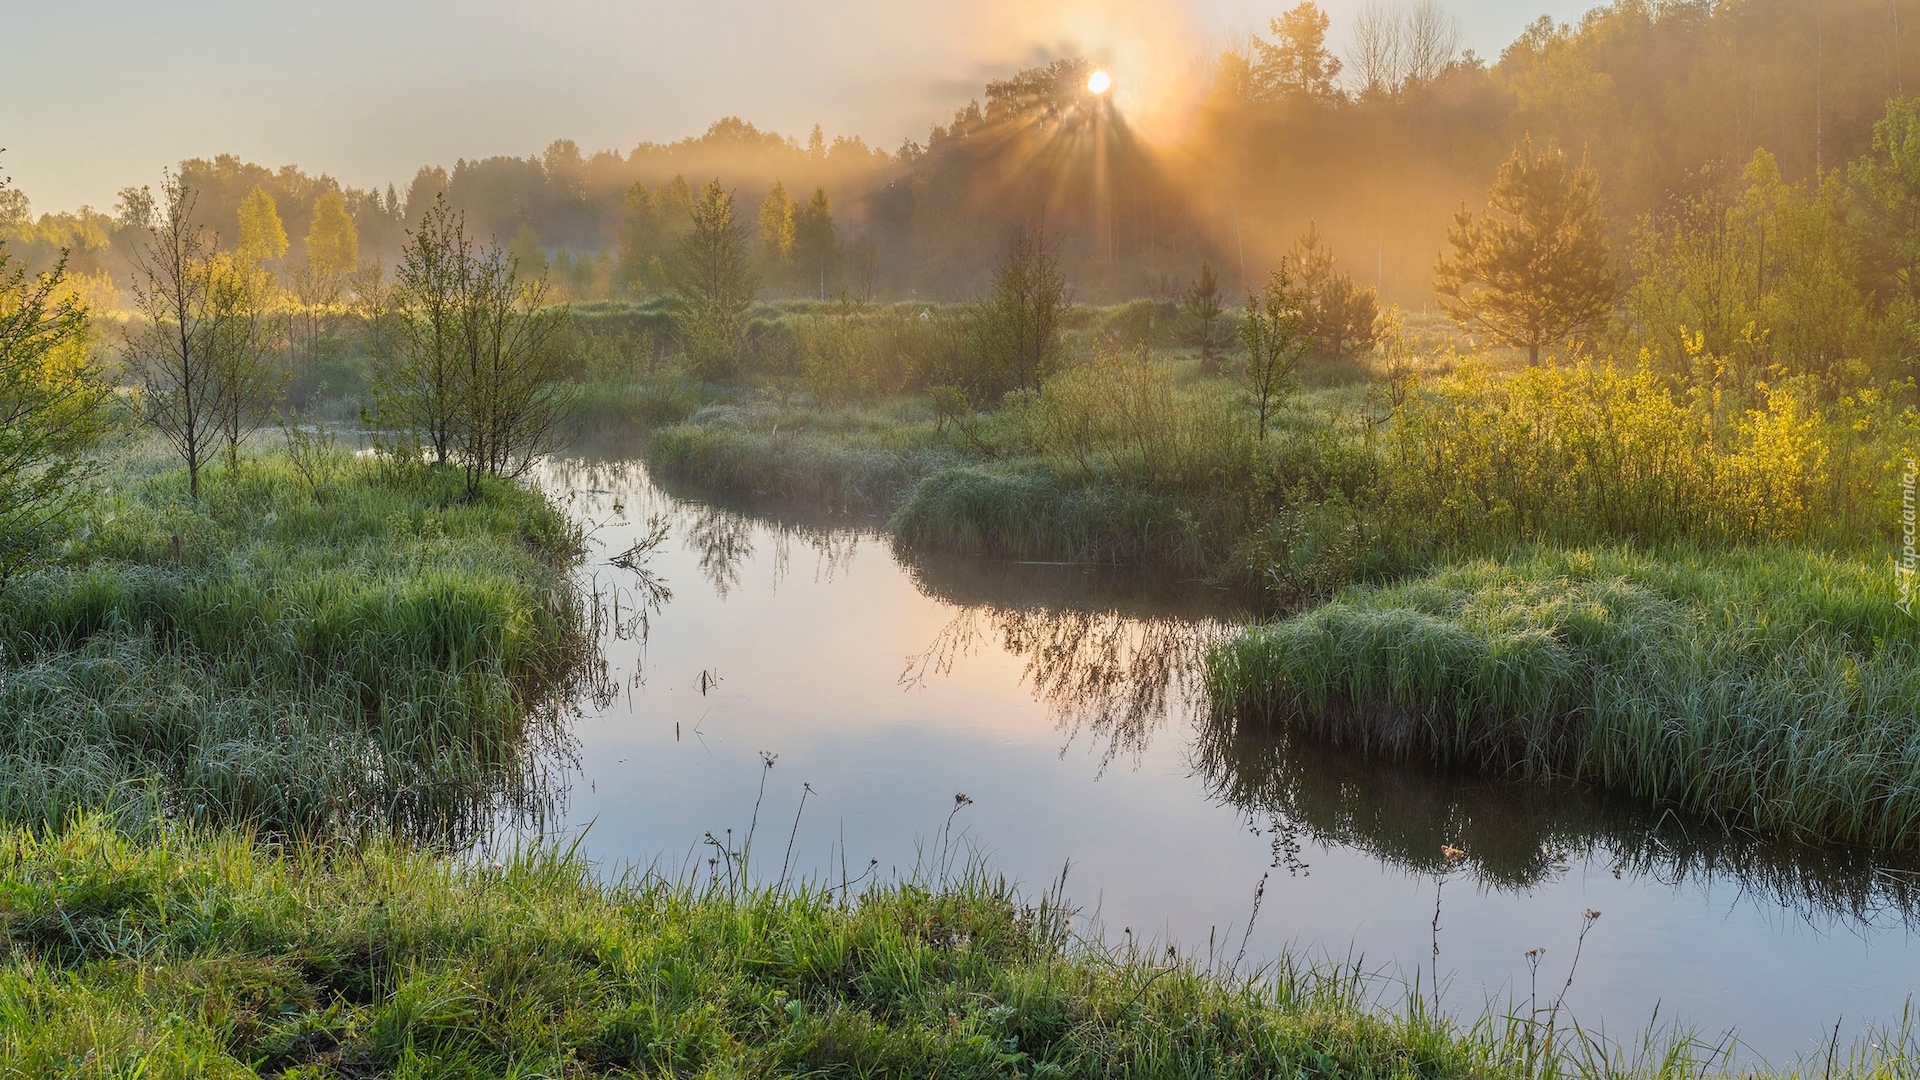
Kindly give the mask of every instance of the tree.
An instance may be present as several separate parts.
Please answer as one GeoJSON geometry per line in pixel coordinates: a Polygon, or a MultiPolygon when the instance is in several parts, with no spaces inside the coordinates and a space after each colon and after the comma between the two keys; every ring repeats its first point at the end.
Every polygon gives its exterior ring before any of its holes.
{"type": "Polygon", "coordinates": [[[1218,364],[1215,346],[1214,325],[1223,311],[1223,306],[1217,277],[1210,264],[1203,261],[1198,277],[1187,290],[1182,300],[1181,311],[1194,326],[1195,339],[1201,350],[1201,366],[1210,373],[1218,372],[1218,364]]]}
{"type": "Polygon", "coordinates": [[[262,267],[283,257],[288,250],[289,242],[273,197],[261,187],[255,186],[238,209],[239,233],[235,256],[244,263],[262,267]]]}
{"type": "Polygon", "coordinates": [[[681,240],[674,270],[678,329],[682,345],[695,372],[713,379],[731,374],[739,360],[745,345],[745,317],[758,287],[750,268],[745,230],[735,212],[734,197],[715,179],[704,186],[690,211],[691,227],[681,240]]]}
{"type": "Polygon", "coordinates": [[[274,360],[283,339],[280,320],[271,309],[271,278],[265,271],[230,254],[215,254],[207,268],[205,317],[206,335],[205,358],[213,389],[211,400],[216,438],[224,443],[228,469],[237,469],[239,446],[266,421],[279,396],[284,374],[274,360]]]}
{"type": "Polygon", "coordinates": [[[983,362],[975,373],[976,393],[994,399],[1011,389],[1036,390],[1058,366],[1064,350],[1063,330],[1070,303],[1065,280],[1058,266],[1057,255],[1042,226],[1016,228],[1004,258],[994,275],[991,295],[977,305],[975,319],[983,362]]]}
{"type": "Polygon", "coordinates": [[[306,264],[317,272],[337,280],[343,279],[357,269],[359,262],[359,241],[357,228],[346,208],[344,197],[336,190],[320,195],[314,202],[310,227],[304,241],[306,264]]]}
{"type": "Polygon", "coordinates": [[[1902,97],[1888,100],[1884,117],[1874,125],[1872,153],[1852,164],[1848,173],[1866,220],[1860,231],[1868,279],[1881,303],[1894,308],[1901,322],[1911,325],[1920,322],[1920,98],[1902,97]]]}
{"type": "Polygon", "coordinates": [[[87,349],[88,312],[64,286],[65,258],[48,273],[31,277],[24,267],[14,266],[4,241],[0,241],[0,589],[44,548],[51,532],[72,504],[90,470],[82,455],[102,434],[110,391],[90,362],[87,349]]]}
{"type": "Polygon", "coordinates": [[[823,188],[818,188],[806,206],[797,210],[794,230],[793,263],[804,287],[818,287],[818,299],[825,300],[829,279],[837,276],[840,263],[840,251],[828,197],[823,188]]]}
{"type": "Polygon", "coordinates": [[[523,475],[536,458],[554,449],[566,402],[559,383],[566,356],[558,345],[571,316],[566,306],[549,303],[545,281],[522,282],[517,258],[490,246],[463,263],[469,275],[461,294],[465,305],[459,313],[458,365],[453,423],[454,445],[464,470],[469,498],[477,495],[482,477],[523,475]]]}
{"type": "Polygon", "coordinates": [[[625,193],[617,236],[616,278],[630,294],[662,290],[669,286],[667,263],[690,215],[693,198],[683,178],[678,176],[651,192],[643,182],[637,181],[625,193]]]}
{"type": "Polygon", "coordinates": [[[437,196],[409,237],[397,269],[392,297],[373,320],[383,327],[380,339],[387,344],[377,355],[373,392],[380,425],[410,434],[432,453],[434,464],[447,465],[455,451],[455,428],[459,399],[460,348],[475,256],[461,217],[448,207],[443,196],[437,196]]]}
{"type": "Polygon", "coordinates": [[[309,230],[304,241],[305,258],[289,273],[289,286],[296,304],[288,331],[290,348],[296,368],[311,369],[319,361],[322,345],[334,331],[343,315],[341,304],[342,290],[359,267],[358,231],[339,192],[331,190],[315,199],[309,230]]]}
{"type": "Polygon", "coordinates": [[[1337,269],[1335,257],[1312,221],[1307,232],[1297,239],[1284,261],[1310,340],[1310,353],[1322,358],[1341,359],[1353,351],[1371,349],[1378,306],[1374,289],[1355,285],[1351,275],[1337,269]]]}
{"type": "Polygon", "coordinates": [[[1247,357],[1243,374],[1246,393],[1257,414],[1259,437],[1265,439],[1269,420],[1291,387],[1300,360],[1311,342],[1303,312],[1299,307],[1297,290],[1284,268],[1273,272],[1261,294],[1249,293],[1241,334],[1247,357]]]}
{"type": "Polygon", "coordinates": [[[200,470],[216,443],[219,427],[219,385],[211,357],[209,305],[214,243],[205,229],[193,218],[198,196],[177,175],[168,173],[148,231],[148,239],[136,256],[133,294],[142,319],[129,330],[127,340],[128,366],[138,373],[142,390],[141,403],[146,421],[159,431],[187,466],[190,496],[198,501],[200,470]]]}
{"type": "Polygon", "coordinates": [[[796,219],[799,208],[788,195],[782,183],[776,182],[759,209],[759,252],[760,262],[765,271],[776,280],[787,277],[794,264],[796,219]]]}
{"type": "Polygon", "coordinates": [[[375,394],[381,424],[406,434],[402,454],[417,446],[431,450],[434,465],[460,464],[470,497],[477,494],[483,477],[521,475],[539,455],[552,450],[565,403],[557,382],[564,359],[558,340],[570,316],[566,307],[549,303],[543,281],[522,282],[515,257],[497,246],[476,247],[466,234],[464,218],[438,198],[411,235],[400,264],[390,305],[377,317],[390,344],[378,355],[375,394]]]}
{"type": "Polygon", "coordinates": [[[1448,13],[1434,0],[1398,3],[1393,0],[1372,0],[1357,18],[1346,61],[1357,91],[1365,96],[1396,98],[1437,78],[1453,62],[1461,47],[1462,29],[1458,19],[1448,13]]]}
{"type": "Polygon", "coordinates": [[[1324,101],[1337,96],[1336,80],[1342,65],[1324,45],[1330,17],[1309,0],[1270,21],[1270,30],[1276,40],[1270,44],[1256,37],[1252,41],[1255,60],[1251,68],[1251,77],[1258,97],[1267,100],[1292,101],[1324,101]]]}
{"type": "Polygon", "coordinates": [[[1553,143],[1536,153],[1529,137],[1499,169],[1485,213],[1476,217],[1463,204],[1447,234],[1452,256],[1442,255],[1437,266],[1436,288],[1443,311],[1467,333],[1483,333],[1501,344],[1528,350],[1530,364],[1537,364],[1541,348],[1598,328],[1613,303],[1616,279],[1610,268],[1596,175],[1587,161],[1569,171],[1564,153],[1553,143]]]}

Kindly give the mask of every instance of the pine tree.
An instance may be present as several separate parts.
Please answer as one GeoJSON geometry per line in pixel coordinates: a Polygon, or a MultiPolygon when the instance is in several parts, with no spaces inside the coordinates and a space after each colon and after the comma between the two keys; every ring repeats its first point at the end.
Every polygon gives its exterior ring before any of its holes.
{"type": "Polygon", "coordinates": [[[1181,310],[1193,324],[1197,343],[1201,351],[1201,367],[1209,374],[1219,371],[1219,362],[1216,355],[1214,326],[1223,309],[1217,276],[1209,263],[1203,261],[1199,274],[1182,299],[1181,310]]]}
{"type": "Polygon", "coordinates": [[[725,377],[734,371],[745,345],[745,317],[757,289],[750,267],[747,237],[735,211],[734,197],[716,179],[705,185],[690,209],[691,227],[681,240],[674,270],[674,286],[678,302],[678,330],[689,362],[701,377],[725,377]]]}
{"type": "Polygon", "coordinates": [[[818,188],[806,206],[797,210],[795,220],[793,261],[803,288],[817,289],[819,298],[824,301],[829,280],[837,276],[840,255],[836,232],[828,198],[823,188],[818,188]]]}
{"type": "Polygon", "coordinates": [[[1487,211],[1477,217],[1462,205],[1447,236],[1453,253],[1438,260],[1436,287],[1442,309],[1464,331],[1483,334],[1504,345],[1528,350],[1530,364],[1537,364],[1541,349],[1597,328],[1612,306],[1616,279],[1610,267],[1596,173],[1586,161],[1569,171],[1564,153],[1552,143],[1537,153],[1528,137],[1501,167],[1492,188],[1487,211]]]}
{"type": "Polygon", "coordinates": [[[1308,231],[1298,238],[1284,261],[1288,277],[1304,319],[1312,353],[1321,358],[1340,359],[1352,351],[1370,348],[1373,342],[1373,327],[1378,311],[1375,289],[1356,285],[1350,274],[1337,270],[1334,255],[1318,231],[1317,224],[1310,222],[1308,231]]]}
{"type": "Polygon", "coordinates": [[[1270,44],[1256,37],[1253,41],[1255,59],[1250,73],[1256,96],[1265,100],[1292,101],[1327,100],[1337,95],[1335,81],[1342,63],[1324,46],[1330,19],[1314,2],[1303,2],[1269,23],[1276,40],[1270,44]]]}

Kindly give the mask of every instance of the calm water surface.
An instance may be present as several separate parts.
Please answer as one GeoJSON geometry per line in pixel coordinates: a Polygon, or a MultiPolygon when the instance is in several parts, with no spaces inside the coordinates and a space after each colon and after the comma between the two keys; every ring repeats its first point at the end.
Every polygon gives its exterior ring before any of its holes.
{"type": "Polygon", "coordinates": [[[1823,1051],[1838,1021],[1845,1042],[1875,1023],[1896,1023],[1920,978],[1920,877],[1909,868],[1762,846],[1580,795],[1374,765],[1233,730],[1197,705],[1197,665],[1208,640],[1233,622],[1224,600],[1197,585],[1149,587],[1077,568],[944,558],[905,561],[872,529],[784,524],[669,496],[635,463],[551,463],[540,481],[592,529],[587,578],[607,613],[601,691],[573,727],[545,833],[573,838],[606,867],[704,868],[703,836],[743,835],[765,779],[755,863],[773,877],[783,857],[812,877],[910,873],[929,850],[965,848],[1036,893],[1062,877],[1085,930],[1234,959],[1258,964],[1285,952],[1378,970],[1382,997],[1396,999],[1417,975],[1424,993],[1437,969],[1445,1003],[1467,1017],[1529,993],[1528,949],[1544,948],[1538,978],[1543,995],[1559,992],[1587,910],[1597,912],[1566,1005],[1582,1023],[1628,1038],[1657,1016],[1691,1025],[1710,1044],[1736,1028],[1747,1053],[1778,1062],[1823,1051]],[[660,524],[668,534],[643,565],[671,597],[652,596],[643,576],[606,563],[660,524]],[[1467,852],[1448,872],[1443,843],[1467,852]]]}

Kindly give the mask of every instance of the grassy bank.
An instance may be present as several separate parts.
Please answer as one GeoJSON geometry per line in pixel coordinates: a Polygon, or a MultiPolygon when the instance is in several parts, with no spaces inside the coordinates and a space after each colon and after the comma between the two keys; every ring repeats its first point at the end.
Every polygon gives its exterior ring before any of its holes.
{"type": "Polygon", "coordinates": [[[45,566],[10,583],[0,600],[0,817],[54,823],[77,810],[104,810],[307,832],[360,824],[437,830],[486,804],[514,775],[548,697],[572,677],[581,620],[568,573],[579,543],[572,526],[542,495],[508,484],[489,484],[479,499],[465,500],[459,477],[336,456],[295,464],[280,458],[243,460],[237,472],[214,474],[197,505],[187,498],[184,473],[161,463],[123,462],[74,523],[71,538],[45,566]]]}
{"type": "Polygon", "coordinates": [[[1920,625],[1894,607],[1892,569],[1865,560],[1772,546],[1714,553],[1676,546],[1652,552],[1622,548],[1549,549],[1455,562],[1393,586],[1349,589],[1323,608],[1248,630],[1210,655],[1208,679],[1218,707],[1240,723],[1276,725],[1363,752],[1526,777],[1568,776],[1753,830],[1794,838],[1915,849],[1920,843],[1920,625]]]}
{"type": "MultiPolygon", "coordinates": [[[[1169,956],[1113,955],[1075,942],[1059,907],[1025,903],[1003,884],[976,878],[937,891],[910,885],[874,886],[850,904],[819,888],[737,892],[639,878],[605,886],[580,861],[546,850],[483,867],[381,841],[352,850],[268,849],[236,834],[160,833],[136,843],[93,821],[52,833],[0,832],[0,1072],[7,1075],[409,1077],[596,1075],[1546,1077],[1568,1072],[1651,1075],[1655,1065],[1578,1066],[1530,1052],[1520,1025],[1492,1022],[1464,1031],[1415,1007],[1391,1013],[1371,1006],[1354,976],[1286,969],[1255,980],[1226,978],[1169,956]]],[[[1663,1077],[1693,1074],[1683,1048],[1664,1063],[1663,1077]]],[[[1892,1047],[1855,1072],[1886,1071],[1892,1047]]]]}
{"type": "Polygon", "coordinates": [[[1176,391],[1172,369],[1142,357],[1108,356],[1108,362],[1082,369],[996,412],[942,417],[926,398],[902,398],[832,411],[797,402],[716,406],[651,433],[644,456],[664,478],[713,494],[886,518],[895,537],[909,548],[1014,558],[1145,567],[1289,599],[1321,593],[1394,557],[1351,508],[1362,500],[1372,475],[1362,446],[1333,432],[1325,417],[1332,391],[1281,412],[1269,439],[1256,439],[1217,380],[1176,391]]]}

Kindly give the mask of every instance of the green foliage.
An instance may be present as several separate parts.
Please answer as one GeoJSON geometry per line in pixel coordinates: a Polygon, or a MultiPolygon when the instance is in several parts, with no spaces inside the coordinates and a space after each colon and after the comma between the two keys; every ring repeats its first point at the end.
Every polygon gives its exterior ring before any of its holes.
{"type": "Polygon", "coordinates": [[[1285,266],[1273,272],[1262,293],[1249,293],[1240,332],[1246,356],[1242,374],[1245,393],[1256,413],[1259,438],[1265,440],[1269,419],[1293,388],[1299,362],[1311,345],[1306,315],[1285,266]]]}
{"type": "Polygon", "coordinates": [[[17,571],[42,554],[77,500],[92,468],[82,455],[104,434],[110,391],[88,355],[88,313],[71,294],[62,296],[64,266],[32,279],[23,267],[13,266],[6,245],[0,242],[0,592],[17,571]]]}
{"type": "Polygon", "coordinates": [[[745,226],[736,218],[733,195],[714,180],[705,185],[691,209],[691,226],[681,239],[673,269],[673,285],[679,305],[678,329],[681,345],[696,376],[718,380],[739,372],[746,348],[746,315],[758,287],[750,269],[745,226]]]}
{"type": "Polygon", "coordinates": [[[643,181],[636,181],[624,192],[615,239],[617,253],[615,274],[620,287],[629,297],[665,293],[672,287],[669,265],[691,219],[694,196],[683,178],[677,177],[651,191],[643,181]]]}
{"type": "Polygon", "coordinates": [[[1191,325],[1191,339],[1200,351],[1202,368],[1209,374],[1218,373],[1219,365],[1217,354],[1218,344],[1215,328],[1223,309],[1222,296],[1217,277],[1210,263],[1202,262],[1199,273],[1182,298],[1181,311],[1191,325]]]}
{"type": "Polygon", "coordinates": [[[1059,269],[1057,254],[1043,227],[1017,229],[994,276],[991,293],[976,304],[972,329],[975,362],[965,376],[976,401],[994,402],[1010,390],[1035,390],[1061,365],[1064,349],[1063,330],[1070,302],[1066,281],[1059,269]]]}
{"type": "Polygon", "coordinates": [[[1378,308],[1375,289],[1356,285],[1351,274],[1336,270],[1334,256],[1313,223],[1295,243],[1285,262],[1290,285],[1303,318],[1304,330],[1311,340],[1310,353],[1314,358],[1338,360],[1373,349],[1378,308]]]}
{"type": "Polygon", "coordinates": [[[1279,725],[1366,752],[1536,777],[1568,776],[1769,835],[1910,849],[1920,842],[1920,759],[1912,736],[1920,721],[1920,625],[1888,603],[1885,563],[1765,547],[1710,554],[1691,548],[1550,550],[1448,564],[1399,586],[1350,590],[1326,607],[1248,631],[1210,656],[1208,681],[1218,703],[1242,723],[1279,725]]]}
{"type": "Polygon", "coordinates": [[[313,205],[311,224],[304,241],[307,264],[317,272],[337,279],[352,274],[359,266],[359,240],[357,228],[347,210],[344,198],[337,192],[328,192],[316,199],[313,205]]]}
{"type": "Polygon", "coordinates": [[[1511,539],[1571,541],[1692,537],[1704,541],[1816,541],[1848,548],[1887,534],[1896,519],[1895,466],[1920,448],[1920,414],[1898,394],[1867,392],[1830,411],[1820,408],[1814,388],[1801,381],[1760,386],[1754,408],[1727,407],[1699,388],[1679,394],[1648,366],[1631,372],[1583,361],[1574,365],[1532,369],[1501,379],[1472,364],[1413,393],[1395,413],[1384,446],[1389,497],[1397,521],[1441,544],[1484,545],[1511,539]]]}
{"type": "Polygon", "coordinates": [[[794,229],[793,264],[803,295],[812,291],[821,302],[827,299],[829,286],[837,284],[841,265],[842,254],[828,198],[824,188],[818,188],[806,205],[796,209],[794,229]]]}
{"type": "Polygon", "coordinates": [[[125,471],[78,516],[72,539],[0,597],[0,644],[7,666],[0,688],[0,819],[56,824],[77,809],[109,811],[134,820],[154,814],[310,835],[342,828],[401,829],[429,836],[476,826],[518,787],[551,693],[573,687],[582,645],[579,603],[567,574],[579,542],[565,518],[539,494],[488,481],[474,500],[450,473],[392,471],[305,440],[289,460],[257,460],[209,485],[197,504],[187,501],[182,473],[125,471]]]}
{"type": "Polygon", "coordinates": [[[1447,235],[1452,254],[1440,258],[1435,285],[1442,309],[1465,331],[1485,334],[1495,343],[1528,350],[1530,363],[1537,363],[1541,349],[1600,328],[1614,300],[1615,278],[1610,268],[1596,174],[1586,161],[1569,171],[1564,153],[1553,142],[1537,153],[1529,136],[1501,167],[1491,192],[1487,212],[1477,217],[1462,205],[1447,235]]]}
{"type": "Polygon", "coordinates": [[[1758,381],[1803,374],[1816,375],[1833,391],[1859,382],[1849,363],[1870,346],[1871,320],[1866,300],[1855,284],[1856,250],[1846,226],[1844,191],[1835,179],[1810,192],[1782,180],[1773,157],[1762,150],[1747,164],[1739,197],[1728,200],[1709,195],[1684,204],[1670,222],[1643,224],[1631,262],[1637,278],[1625,294],[1625,309],[1638,341],[1664,369],[1743,395],[1758,381]]]}
{"type": "Polygon", "coordinates": [[[478,495],[481,477],[518,477],[554,445],[566,404],[559,378],[566,365],[567,307],[548,303],[544,281],[523,282],[518,258],[494,245],[476,248],[466,234],[464,218],[438,199],[415,232],[398,271],[391,306],[376,316],[391,347],[379,354],[374,391],[378,420],[395,441],[388,456],[412,462],[426,448],[436,465],[458,464],[466,474],[469,493],[478,495]]]}
{"type": "Polygon", "coordinates": [[[776,181],[758,212],[759,235],[758,256],[763,273],[776,282],[784,280],[793,269],[797,206],[788,195],[783,183],[776,181]]]}
{"type": "Polygon", "coordinates": [[[278,262],[287,252],[289,241],[273,196],[262,187],[255,187],[239,207],[237,240],[234,250],[236,259],[251,268],[278,262]]]}

